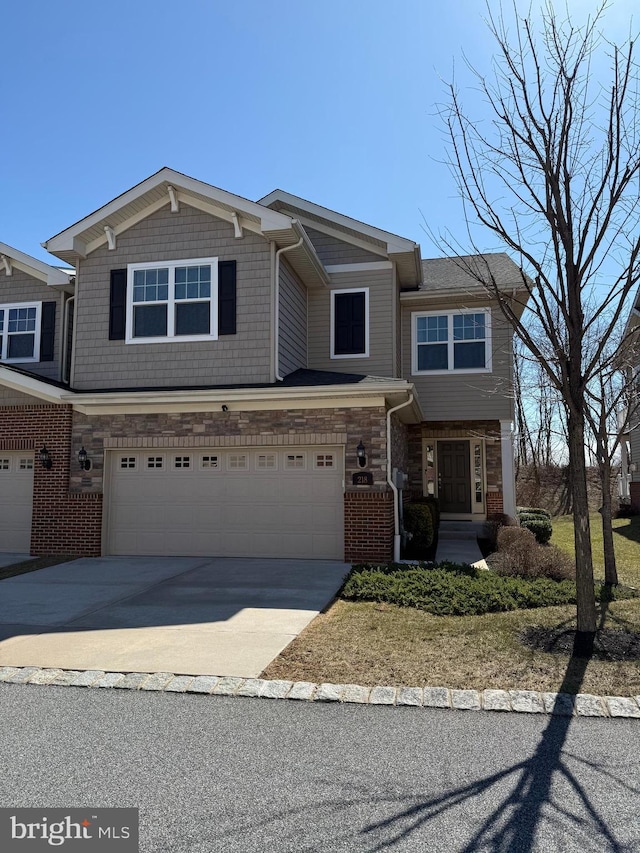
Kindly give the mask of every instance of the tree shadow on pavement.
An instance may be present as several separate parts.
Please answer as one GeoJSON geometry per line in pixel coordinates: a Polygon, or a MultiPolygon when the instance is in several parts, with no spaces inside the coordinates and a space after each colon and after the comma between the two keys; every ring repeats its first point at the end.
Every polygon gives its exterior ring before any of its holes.
{"type": "MultiPolygon", "coordinates": [[[[314,811],[319,816],[328,810],[335,814],[335,834],[332,841],[336,848],[380,853],[402,844],[415,845],[415,849],[426,849],[424,828],[448,812],[459,812],[475,798],[490,795],[497,804],[461,846],[447,848],[462,853],[531,853],[538,848],[536,834],[543,819],[558,830],[570,827],[575,841],[581,833],[583,842],[597,843],[592,849],[614,853],[631,853],[640,849],[638,837],[630,844],[619,841],[578,777],[580,771],[571,768],[569,761],[602,775],[604,784],[617,785],[632,796],[640,797],[640,790],[600,765],[589,762],[564,750],[568,734],[573,721],[574,694],[579,692],[589,661],[589,648],[583,639],[576,643],[559,691],[561,695],[533,754],[525,759],[468,784],[423,800],[416,791],[372,794],[370,789],[352,779],[347,784],[348,795],[341,798],[318,798],[310,805],[296,807],[273,814],[260,823],[262,831],[270,823],[272,827],[291,817],[303,817],[306,824],[312,827],[314,811]],[[391,808],[391,814],[379,820],[370,822],[357,830],[340,831],[338,815],[365,808],[391,808]],[[561,798],[551,793],[563,779],[568,784],[581,807],[579,814],[572,806],[570,797],[561,798]],[[501,786],[515,782],[515,786],[504,797],[501,786]]],[[[325,845],[307,841],[296,848],[301,853],[327,849],[325,845]]],[[[607,602],[600,604],[599,628],[603,627],[607,612],[607,602]]],[[[250,829],[237,827],[235,832],[250,829]]]]}

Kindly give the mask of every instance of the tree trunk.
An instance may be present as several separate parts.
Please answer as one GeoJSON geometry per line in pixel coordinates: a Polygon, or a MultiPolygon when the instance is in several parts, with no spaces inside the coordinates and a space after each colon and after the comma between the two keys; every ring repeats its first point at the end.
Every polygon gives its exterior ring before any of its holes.
{"type": "Polygon", "coordinates": [[[583,410],[580,406],[568,412],[569,457],[570,461],[576,560],[577,613],[577,630],[579,634],[593,634],[596,630],[595,592],[592,559],[584,439],[585,428],[583,410]]]}
{"type": "Polygon", "coordinates": [[[605,576],[605,583],[609,586],[618,585],[618,579],[614,546],[612,522],[611,477],[611,468],[609,460],[605,459],[601,464],[602,508],[601,507],[605,576]]]}

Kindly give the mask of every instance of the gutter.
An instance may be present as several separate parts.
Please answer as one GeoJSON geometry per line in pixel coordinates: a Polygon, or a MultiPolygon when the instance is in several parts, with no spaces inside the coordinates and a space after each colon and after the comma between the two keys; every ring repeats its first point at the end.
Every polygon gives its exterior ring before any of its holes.
{"type": "Polygon", "coordinates": [[[387,481],[392,490],[394,498],[394,541],[393,556],[394,562],[400,561],[400,524],[399,493],[392,476],[391,441],[391,415],[401,409],[412,404],[414,397],[413,392],[410,392],[408,400],[387,411],[387,481]]]}
{"type": "MultiPolygon", "coordinates": [[[[275,356],[274,360],[275,376],[275,381],[283,381],[284,377],[280,375],[279,366],[279,345],[280,333],[279,324],[280,308],[279,304],[280,286],[279,278],[280,268],[280,254],[300,247],[305,239],[301,236],[298,242],[289,246],[280,249],[276,251],[275,260],[275,301],[274,338],[275,356]]],[[[293,220],[293,226],[298,220],[293,220]]]]}

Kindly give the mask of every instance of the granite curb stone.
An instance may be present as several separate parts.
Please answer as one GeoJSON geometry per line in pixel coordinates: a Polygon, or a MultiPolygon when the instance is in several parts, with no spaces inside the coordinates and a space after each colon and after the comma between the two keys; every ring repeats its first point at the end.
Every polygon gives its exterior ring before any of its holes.
{"type": "Polygon", "coordinates": [[[390,705],[468,710],[507,711],[518,713],[633,719],[640,719],[640,697],[600,696],[589,694],[571,694],[522,690],[464,690],[441,687],[395,687],[380,685],[370,687],[354,684],[340,684],[236,677],[174,675],[168,672],[140,673],[106,672],[99,670],[67,670],[30,666],[24,667],[2,666],[0,670],[0,682],[46,686],[75,686],[203,694],[379,705],[390,705]]]}
{"type": "MultiPolygon", "coordinates": [[[[68,686],[75,686],[90,687],[99,679],[105,676],[105,672],[101,670],[89,670],[77,672],[77,675],[68,682],[68,686]]],[[[56,684],[60,683],[56,679],[56,684]]]]}

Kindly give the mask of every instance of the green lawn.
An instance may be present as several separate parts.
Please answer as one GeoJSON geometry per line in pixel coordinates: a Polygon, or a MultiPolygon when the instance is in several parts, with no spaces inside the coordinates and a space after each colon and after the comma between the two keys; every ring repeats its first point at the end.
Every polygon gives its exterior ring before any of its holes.
{"type": "MultiPolygon", "coordinates": [[[[618,573],[620,582],[633,587],[640,588],[640,516],[629,519],[614,519],[614,543],[618,573]]],[[[562,516],[553,519],[553,534],[551,542],[572,555],[574,554],[573,520],[571,516],[562,516]]],[[[590,516],[594,569],[596,579],[604,579],[604,562],[601,517],[597,512],[590,516]]]]}

